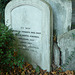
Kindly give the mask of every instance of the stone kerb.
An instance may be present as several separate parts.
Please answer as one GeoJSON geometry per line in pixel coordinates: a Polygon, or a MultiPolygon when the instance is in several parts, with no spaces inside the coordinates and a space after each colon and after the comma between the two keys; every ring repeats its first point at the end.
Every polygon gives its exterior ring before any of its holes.
{"type": "Polygon", "coordinates": [[[53,40],[52,42],[53,34],[53,21],[52,12],[51,8],[49,4],[47,4],[47,2],[39,0],[13,0],[9,2],[5,9],[5,23],[8,27],[9,25],[11,29],[12,28],[14,32],[13,33],[20,31],[20,34],[17,36],[20,41],[21,41],[19,46],[22,52],[22,53],[27,61],[31,63],[34,67],[38,65],[39,66],[44,70],[51,71],[51,65],[52,59],[51,61],[52,50],[52,46],[53,40]]]}

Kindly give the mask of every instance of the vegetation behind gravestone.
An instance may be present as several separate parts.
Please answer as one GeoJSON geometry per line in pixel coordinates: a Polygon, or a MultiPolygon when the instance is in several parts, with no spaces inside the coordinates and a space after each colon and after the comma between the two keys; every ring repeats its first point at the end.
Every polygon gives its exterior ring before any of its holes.
{"type": "Polygon", "coordinates": [[[3,72],[7,71],[11,70],[10,69],[14,67],[14,65],[20,66],[22,69],[22,65],[25,64],[23,62],[24,60],[22,56],[20,56],[19,51],[18,52],[15,48],[16,44],[13,43],[17,41],[16,40],[12,32],[12,29],[10,29],[6,26],[4,24],[0,24],[0,71],[5,71],[3,72]]]}
{"type": "Polygon", "coordinates": [[[4,13],[5,7],[9,1],[12,1],[10,0],[0,0],[0,22],[4,23],[4,13]]]}

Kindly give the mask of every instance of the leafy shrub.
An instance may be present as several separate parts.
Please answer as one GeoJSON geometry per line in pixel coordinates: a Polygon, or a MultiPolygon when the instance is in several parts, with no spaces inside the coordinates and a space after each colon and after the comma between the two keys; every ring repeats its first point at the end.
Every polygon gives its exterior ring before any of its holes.
{"type": "Polygon", "coordinates": [[[4,20],[4,13],[5,7],[9,1],[12,1],[10,0],[0,0],[0,20],[3,24],[4,20]]]}
{"type": "Polygon", "coordinates": [[[12,67],[13,69],[13,64],[17,65],[22,67],[23,61],[24,60],[23,57],[20,57],[19,52],[20,51],[15,51],[14,45],[14,41],[16,41],[14,36],[12,32],[12,29],[10,29],[6,26],[4,24],[0,24],[0,69],[4,70],[5,71],[6,70],[7,71],[11,69],[12,67]]]}

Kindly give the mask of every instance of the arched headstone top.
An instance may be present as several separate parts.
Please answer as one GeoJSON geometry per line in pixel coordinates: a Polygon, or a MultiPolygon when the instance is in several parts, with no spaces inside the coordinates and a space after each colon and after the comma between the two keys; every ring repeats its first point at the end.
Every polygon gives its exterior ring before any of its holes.
{"type": "Polygon", "coordinates": [[[13,0],[8,3],[5,9],[5,11],[6,13],[5,13],[5,19],[6,21],[5,22],[6,25],[10,25],[11,23],[10,19],[7,19],[11,17],[10,12],[16,8],[21,6],[26,6],[27,4],[28,6],[32,6],[39,9],[39,10],[43,10],[43,12],[46,11],[48,12],[50,9],[52,14],[52,10],[49,4],[43,0],[13,0]],[[9,17],[7,18],[7,17],[9,17]],[[9,22],[8,22],[9,21],[9,22]],[[8,24],[9,23],[9,24],[8,24]]]}

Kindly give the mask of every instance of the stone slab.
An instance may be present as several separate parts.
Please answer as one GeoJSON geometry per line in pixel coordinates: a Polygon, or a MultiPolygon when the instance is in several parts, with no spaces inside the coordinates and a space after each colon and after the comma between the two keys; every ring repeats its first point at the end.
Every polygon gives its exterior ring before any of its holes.
{"type": "Polygon", "coordinates": [[[54,33],[56,33],[57,37],[61,36],[63,33],[67,32],[71,29],[71,25],[72,11],[72,4],[71,0],[44,0],[47,2],[51,5],[53,12],[53,19],[54,29],[54,33]]]}
{"type": "Polygon", "coordinates": [[[54,51],[54,62],[57,67],[60,67],[60,51],[57,44],[55,42],[53,48],[54,46],[53,50],[54,49],[53,53],[54,51]]]}
{"type": "Polygon", "coordinates": [[[72,30],[62,35],[58,40],[58,46],[60,47],[61,53],[61,60],[62,64],[61,62],[62,66],[62,67],[64,71],[67,70],[75,70],[75,29],[73,30],[72,30]]]}
{"type": "Polygon", "coordinates": [[[16,35],[18,38],[19,42],[18,47],[19,45],[19,48],[24,56],[25,60],[32,64],[35,68],[38,65],[39,66],[44,70],[51,71],[51,59],[52,45],[53,41],[52,43],[53,33],[53,27],[52,22],[53,24],[52,10],[50,6],[50,4],[49,6],[46,2],[39,0],[13,0],[9,2],[5,9],[5,24],[11,28],[13,29],[13,33],[21,32],[17,35],[16,35]]]}

